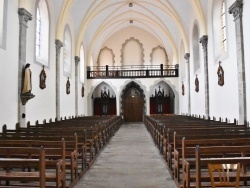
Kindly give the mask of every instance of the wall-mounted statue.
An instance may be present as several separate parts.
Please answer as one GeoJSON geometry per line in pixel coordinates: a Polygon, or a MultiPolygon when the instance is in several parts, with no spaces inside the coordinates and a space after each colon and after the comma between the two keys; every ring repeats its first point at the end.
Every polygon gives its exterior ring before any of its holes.
{"type": "Polygon", "coordinates": [[[182,94],[184,97],[185,93],[185,87],[183,81],[182,83],[182,94]]]}
{"type": "Polygon", "coordinates": [[[46,74],[44,69],[44,65],[43,68],[40,74],[40,84],[39,85],[41,89],[45,89],[46,87],[46,74]]]}
{"type": "Polygon", "coordinates": [[[224,84],[224,71],[221,65],[221,63],[219,60],[219,66],[217,71],[218,79],[218,85],[223,86],[224,84]]]}
{"type": "Polygon", "coordinates": [[[70,85],[69,76],[68,79],[66,83],[66,93],[67,95],[70,94],[70,85]]]}
{"type": "Polygon", "coordinates": [[[196,73],[195,86],[195,91],[198,92],[199,92],[199,81],[196,73]]]}
{"type": "Polygon", "coordinates": [[[24,68],[23,75],[22,89],[21,96],[22,104],[24,105],[26,104],[29,99],[30,101],[30,99],[35,97],[36,96],[31,93],[32,87],[32,74],[30,69],[30,65],[31,64],[27,63],[24,68]]]}
{"type": "Polygon", "coordinates": [[[32,73],[30,69],[30,65],[28,62],[25,66],[24,70],[24,74],[23,85],[22,94],[31,94],[32,86],[32,77],[31,79],[32,73]]]}
{"type": "Polygon", "coordinates": [[[84,84],[82,84],[82,87],[81,92],[83,98],[84,96],[84,84]]]}

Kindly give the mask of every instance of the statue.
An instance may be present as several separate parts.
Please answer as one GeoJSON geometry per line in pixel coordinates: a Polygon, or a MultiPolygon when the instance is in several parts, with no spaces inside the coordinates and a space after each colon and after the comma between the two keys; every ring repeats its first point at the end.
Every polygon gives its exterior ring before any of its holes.
{"type": "Polygon", "coordinates": [[[22,83],[23,85],[21,93],[21,100],[23,105],[25,105],[26,104],[29,99],[30,101],[30,99],[35,97],[36,96],[31,93],[32,87],[32,80],[31,76],[32,74],[30,69],[30,65],[31,64],[27,63],[24,68],[23,77],[23,83],[22,83]]]}
{"type": "Polygon", "coordinates": [[[23,85],[22,94],[31,94],[32,87],[32,83],[31,74],[32,74],[30,69],[30,65],[28,62],[25,66],[24,70],[24,74],[23,85]]]}
{"type": "Polygon", "coordinates": [[[41,89],[47,88],[46,87],[46,74],[44,69],[44,65],[43,68],[40,74],[40,85],[39,85],[41,89]]]}
{"type": "Polygon", "coordinates": [[[70,85],[69,76],[68,79],[66,83],[66,94],[70,94],[70,85]]]}
{"type": "Polygon", "coordinates": [[[218,85],[223,86],[224,84],[224,71],[222,67],[221,68],[221,63],[219,60],[219,66],[217,71],[218,79],[218,85]]]}
{"type": "Polygon", "coordinates": [[[199,92],[199,81],[196,73],[195,86],[195,91],[198,92],[199,92]]]}

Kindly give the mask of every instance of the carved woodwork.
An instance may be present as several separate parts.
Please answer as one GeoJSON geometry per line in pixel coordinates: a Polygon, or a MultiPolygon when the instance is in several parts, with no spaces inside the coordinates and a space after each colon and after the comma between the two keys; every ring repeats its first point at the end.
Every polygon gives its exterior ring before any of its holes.
{"type": "Polygon", "coordinates": [[[46,73],[44,69],[44,65],[43,68],[40,74],[40,82],[39,86],[41,89],[45,89],[46,87],[46,73]]]}
{"type": "Polygon", "coordinates": [[[158,92],[156,88],[155,91],[155,96],[150,97],[150,114],[166,114],[171,113],[170,102],[170,93],[169,96],[168,96],[164,94],[164,89],[161,89],[161,86],[159,86],[158,92]]]}
{"type": "Polygon", "coordinates": [[[66,93],[67,95],[70,94],[70,85],[69,76],[68,79],[66,83],[66,93]]]}
{"type": "Polygon", "coordinates": [[[224,84],[224,71],[221,65],[221,63],[219,60],[219,66],[217,71],[218,79],[218,85],[223,86],[224,84]]]}
{"type": "Polygon", "coordinates": [[[199,92],[199,81],[197,76],[196,74],[195,85],[195,91],[198,92],[199,92]]]}

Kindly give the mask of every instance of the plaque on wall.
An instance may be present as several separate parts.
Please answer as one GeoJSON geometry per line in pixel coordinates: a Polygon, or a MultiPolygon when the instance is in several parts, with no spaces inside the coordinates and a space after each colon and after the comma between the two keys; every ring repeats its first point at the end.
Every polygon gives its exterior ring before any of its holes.
{"type": "Polygon", "coordinates": [[[199,92],[199,81],[197,76],[196,74],[195,85],[195,91],[198,92],[199,92]]]}
{"type": "Polygon", "coordinates": [[[218,85],[223,86],[224,84],[224,71],[221,65],[221,63],[219,60],[219,66],[217,71],[218,79],[218,85]]]}
{"type": "Polygon", "coordinates": [[[43,68],[40,74],[40,82],[39,86],[41,89],[45,89],[46,87],[46,74],[44,69],[44,65],[43,68]]]}
{"type": "Polygon", "coordinates": [[[70,85],[69,76],[68,79],[66,83],[66,93],[67,95],[70,94],[70,85]]]}

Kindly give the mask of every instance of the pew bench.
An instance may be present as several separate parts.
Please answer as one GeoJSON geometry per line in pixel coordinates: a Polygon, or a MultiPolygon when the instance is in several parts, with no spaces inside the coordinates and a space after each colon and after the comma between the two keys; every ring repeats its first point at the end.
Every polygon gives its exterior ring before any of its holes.
{"type": "Polygon", "coordinates": [[[54,182],[54,187],[66,187],[65,180],[65,175],[64,162],[62,159],[58,160],[50,160],[46,159],[46,151],[43,147],[39,148],[27,147],[28,148],[12,147],[0,147],[1,158],[0,159],[0,174],[1,184],[5,181],[5,185],[0,186],[15,186],[22,185],[27,187],[32,185],[33,186],[37,186],[43,188],[52,184],[49,182],[54,182]],[[3,157],[3,153],[6,153],[7,157],[3,157]],[[26,186],[24,184],[27,182],[26,186]],[[24,169],[28,169],[27,171],[24,169]]]}
{"type": "Polygon", "coordinates": [[[231,164],[235,164],[240,163],[242,166],[242,171],[240,177],[242,184],[246,186],[247,183],[250,179],[250,173],[249,169],[250,161],[250,157],[245,157],[246,154],[250,154],[250,146],[224,146],[202,147],[196,146],[193,150],[195,153],[195,158],[185,158],[182,160],[183,166],[183,184],[179,186],[185,188],[194,187],[198,188],[205,187],[211,187],[209,174],[207,166],[208,163],[231,164]]]}

